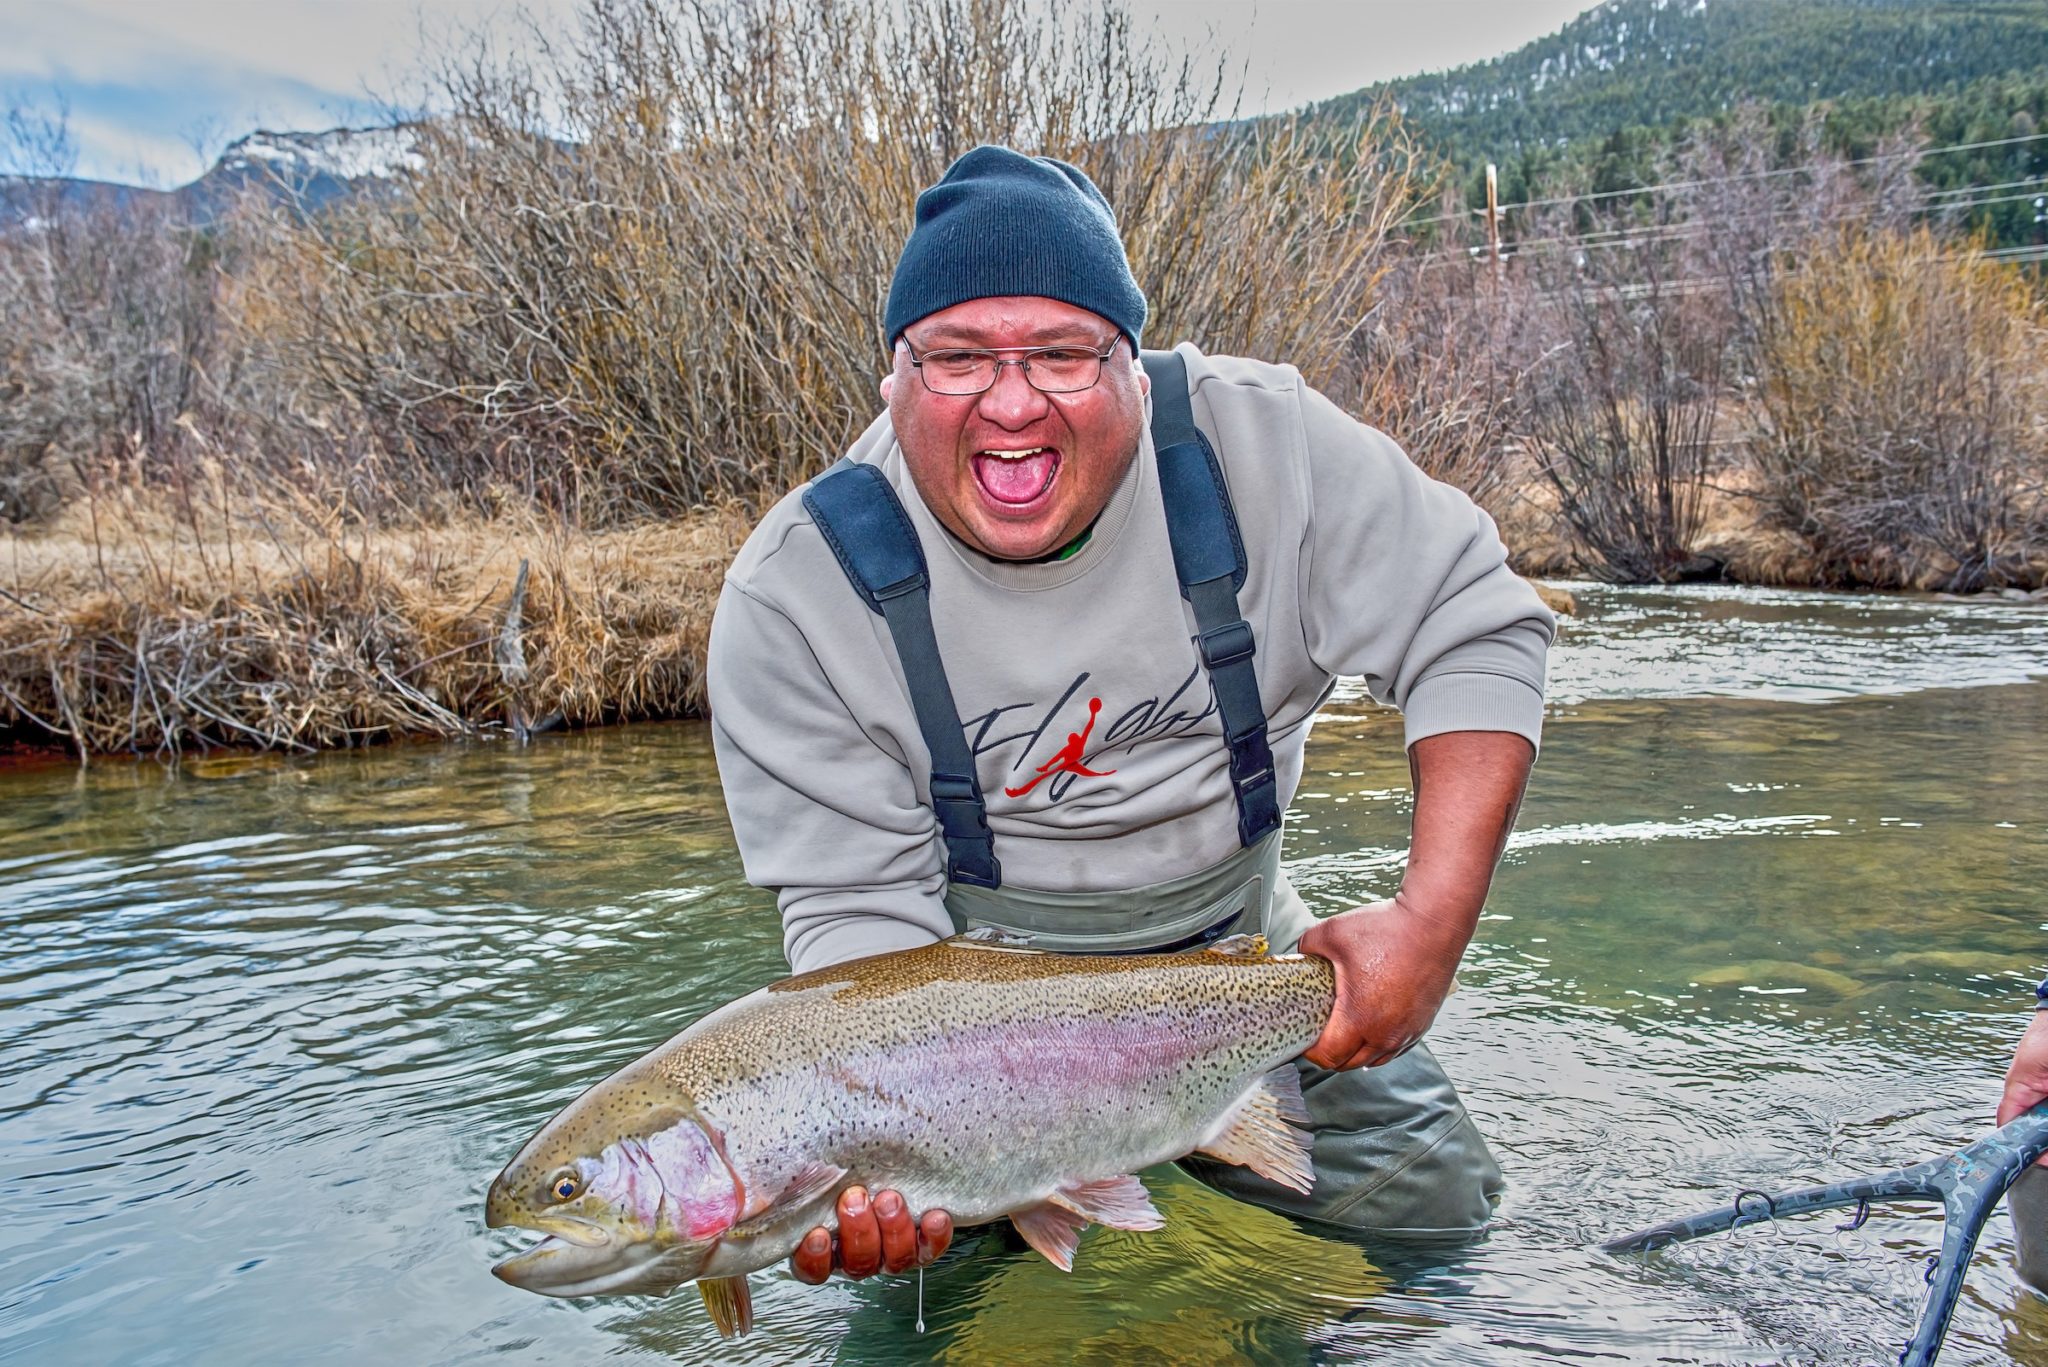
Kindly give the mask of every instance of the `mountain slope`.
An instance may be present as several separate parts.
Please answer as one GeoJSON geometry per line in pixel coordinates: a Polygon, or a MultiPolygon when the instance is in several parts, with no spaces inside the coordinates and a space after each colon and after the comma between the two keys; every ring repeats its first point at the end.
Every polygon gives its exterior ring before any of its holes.
{"type": "Polygon", "coordinates": [[[1986,78],[2033,72],[2048,78],[2048,0],[1609,0],[1551,35],[1490,61],[1367,88],[1321,107],[1334,114],[1389,93],[1423,132],[1459,160],[1508,160],[1520,152],[1719,114],[1745,101],[1799,105],[1830,100],[1951,95],[1986,78]]]}
{"type": "Polygon", "coordinates": [[[30,221],[57,208],[127,214],[144,207],[167,210],[191,221],[206,222],[241,194],[251,191],[288,198],[311,210],[340,197],[395,185],[401,176],[424,165],[413,126],[402,125],[362,129],[339,128],[315,133],[257,131],[228,144],[214,164],[196,180],[169,191],[67,177],[0,176],[0,224],[30,221]]]}

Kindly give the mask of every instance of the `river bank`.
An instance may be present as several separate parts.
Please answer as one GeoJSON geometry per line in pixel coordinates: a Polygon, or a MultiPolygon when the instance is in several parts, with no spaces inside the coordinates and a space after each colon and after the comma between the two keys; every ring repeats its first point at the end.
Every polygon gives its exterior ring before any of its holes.
{"type": "Polygon", "coordinates": [[[529,515],[378,531],[241,518],[198,519],[143,500],[75,506],[35,533],[13,531],[0,550],[0,739],[27,752],[58,746],[72,755],[174,752],[222,745],[299,751],[356,747],[408,736],[452,736],[696,715],[702,710],[705,640],[723,571],[751,523],[744,510],[716,507],[661,525],[587,533],[529,515]]]}
{"type": "MultiPolygon", "coordinates": [[[[272,509],[210,515],[135,492],[80,502],[36,530],[12,529],[0,547],[0,762],[232,748],[297,751],[358,747],[401,739],[507,734],[702,715],[705,647],[722,573],[754,521],[743,504],[696,510],[670,522],[591,532],[535,512],[382,530],[326,526],[272,509]]],[[[1707,574],[1758,587],[1817,587],[1812,564],[1787,537],[1759,528],[1740,494],[1717,495],[1702,543],[1707,574]]],[[[1518,569],[1534,578],[1584,577],[1587,564],[1557,532],[1552,513],[1533,494],[1506,501],[1499,514],[1518,569]]],[[[1569,592],[1545,592],[1554,609],[1572,612],[1569,592]]]]}

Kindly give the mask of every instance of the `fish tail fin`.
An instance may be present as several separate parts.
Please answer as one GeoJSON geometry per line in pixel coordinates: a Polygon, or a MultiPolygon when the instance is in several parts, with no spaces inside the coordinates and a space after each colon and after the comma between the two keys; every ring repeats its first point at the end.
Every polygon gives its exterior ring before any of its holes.
{"type": "Polygon", "coordinates": [[[753,1312],[749,1285],[744,1275],[701,1280],[697,1283],[707,1311],[723,1338],[730,1338],[748,1333],[753,1328],[753,1312]]]}
{"type": "Polygon", "coordinates": [[[1313,1187],[1312,1144],[1306,1129],[1310,1122],[1301,1091],[1299,1073],[1291,1063],[1280,1066],[1258,1079],[1196,1151],[1245,1167],[1278,1184],[1306,1194],[1313,1187]]]}

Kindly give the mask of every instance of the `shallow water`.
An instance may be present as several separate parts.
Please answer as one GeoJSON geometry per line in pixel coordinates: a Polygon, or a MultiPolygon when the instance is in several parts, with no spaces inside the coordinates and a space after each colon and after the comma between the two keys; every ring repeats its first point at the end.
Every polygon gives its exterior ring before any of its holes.
{"type": "MultiPolygon", "coordinates": [[[[592,1361],[1309,1361],[1889,1363],[1910,1329],[1939,1220],[1930,1210],[1882,1213],[1853,1235],[1820,1218],[1623,1261],[1589,1251],[1593,1239],[1761,1187],[1818,1181],[1930,1157],[1987,1129],[2005,1059],[2044,963],[2042,890],[2048,878],[2048,682],[2048,610],[1717,590],[1678,594],[1590,588],[1560,647],[1546,751],[1491,907],[1433,1039],[1513,1182],[1494,1235],[1459,1257],[1408,1263],[1223,1200],[1170,1170],[1148,1174],[1169,1227],[1154,1235],[1092,1230],[1069,1277],[1003,1238],[969,1233],[925,1282],[926,1335],[914,1334],[915,1278],[815,1289],[757,1276],[759,1333],[721,1345],[690,1292],[669,1301],[551,1302],[501,1286],[486,1270],[514,1242],[481,1229],[481,1189],[526,1134],[583,1085],[782,967],[770,899],[743,883],[700,726],[631,727],[510,746],[408,748],[298,760],[236,758],[0,774],[0,1185],[11,1197],[0,1253],[0,1359],[40,1363],[592,1361]]],[[[1331,911],[1393,889],[1407,822],[1398,722],[1352,696],[1319,725],[1291,825],[1289,863],[1310,902],[1331,911]]],[[[2016,1288],[2004,1216],[1989,1228],[1943,1363],[2048,1363],[2048,1304],[2016,1288]]]]}

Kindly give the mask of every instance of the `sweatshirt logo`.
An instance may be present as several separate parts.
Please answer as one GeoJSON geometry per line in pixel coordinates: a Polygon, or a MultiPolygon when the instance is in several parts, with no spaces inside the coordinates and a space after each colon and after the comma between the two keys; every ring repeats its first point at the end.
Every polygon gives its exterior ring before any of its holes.
{"type": "Polygon", "coordinates": [[[1093,729],[1102,706],[1101,698],[1095,697],[1089,699],[1087,724],[1080,733],[1069,733],[1066,744],[1050,759],[1037,767],[1035,777],[1021,787],[1003,789],[1010,798],[1020,798],[1028,794],[1040,783],[1057,774],[1066,774],[1094,777],[1115,774],[1115,770],[1096,770],[1086,767],[1083,761],[1087,740],[1093,729]]]}
{"type": "Polygon", "coordinates": [[[1202,729],[1216,716],[1212,691],[1202,686],[1202,668],[1197,661],[1170,691],[1139,698],[1121,711],[1106,711],[1103,700],[1084,691],[1091,673],[1081,671],[1051,704],[1016,702],[1001,704],[962,721],[971,751],[979,758],[992,752],[1002,755],[1011,776],[1033,775],[1019,787],[1004,787],[1004,793],[1014,799],[1035,793],[1054,806],[1062,802],[1081,778],[1107,776],[1117,770],[1091,767],[1120,749],[1128,755],[1141,745],[1171,741],[1202,729]],[[1047,761],[1027,769],[1041,745],[1058,734],[1057,719],[1081,698],[1087,698],[1089,715],[1080,733],[1068,732],[1065,744],[1047,761]],[[1096,753],[1088,754],[1092,737],[1096,753]]]}

